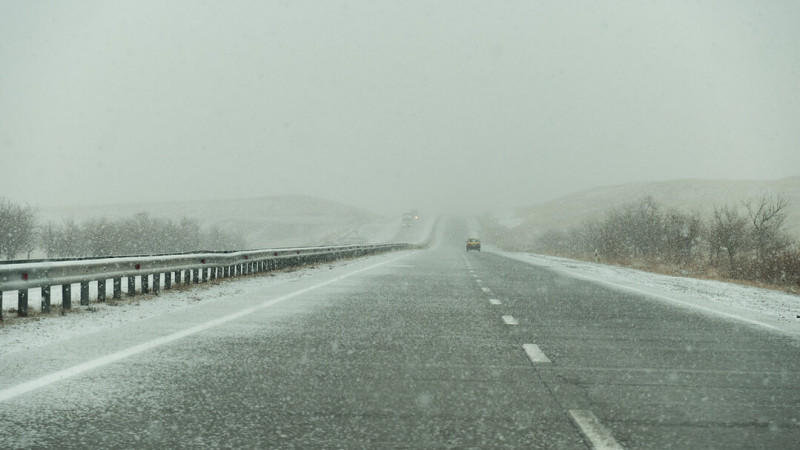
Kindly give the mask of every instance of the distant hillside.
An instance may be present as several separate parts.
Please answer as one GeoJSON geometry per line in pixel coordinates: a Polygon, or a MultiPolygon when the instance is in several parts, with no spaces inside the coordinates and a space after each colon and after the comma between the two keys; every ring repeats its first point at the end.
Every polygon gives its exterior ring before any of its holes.
{"type": "Polygon", "coordinates": [[[153,217],[176,220],[186,217],[197,220],[203,227],[217,226],[221,229],[235,229],[242,233],[249,246],[258,248],[336,244],[339,237],[359,227],[386,219],[368,211],[328,200],[303,196],[270,196],[260,198],[228,200],[202,200],[187,202],[174,202],[71,207],[41,208],[38,215],[41,223],[53,222],[59,225],[64,218],[71,217],[80,223],[92,217],[125,218],[144,211],[153,217]]]}
{"type": "Polygon", "coordinates": [[[546,203],[518,208],[498,218],[501,224],[513,229],[516,233],[532,236],[550,229],[565,229],[578,225],[591,218],[603,219],[607,210],[636,201],[650,194],[664,208],[676,208],[686,212],[697,211],[704,217],[709,217],[713,212],[714,206],[727,203],[741,206],[747,199],[757,200],[763,192],[780,192],[791,201],[787,210],[786,231],[800,238],[800,176],[780,180],[764,181],[674,180],[670,181],[638,183],[597,188],[568,195],[546,203]]]}

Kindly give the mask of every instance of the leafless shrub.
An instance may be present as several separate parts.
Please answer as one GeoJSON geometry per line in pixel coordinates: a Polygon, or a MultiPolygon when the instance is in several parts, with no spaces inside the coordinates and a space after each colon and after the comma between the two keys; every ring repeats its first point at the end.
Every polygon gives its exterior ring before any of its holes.
{"type": "Polygon", "coordinates": [[[745,203],[746,216],[735,205],[716,205],[710,219],[704,222],[699,212],[685,213],[675,210],[664,210],[650,197],[610,210],[604,220],[591,220],[568,230],[550,230],[540,234],[533,246],[534,251],[586,259],[594,259],[629,266],[656,269],[663,273],[692,274],[752,281],[785,286],[800,286],[800,249],[795,241],[782,231],[788,201],[782,195],[763,195],[758,201],[745,203]]]}

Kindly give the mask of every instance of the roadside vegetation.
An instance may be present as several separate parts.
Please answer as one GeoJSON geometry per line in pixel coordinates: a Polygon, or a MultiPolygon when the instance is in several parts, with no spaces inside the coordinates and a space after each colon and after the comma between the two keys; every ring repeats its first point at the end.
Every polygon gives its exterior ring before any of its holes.
{"type": "Polygon", "coordinates": [[[0,197],[0,259],[4,256],[9,259],[13,259],[16,255],[24,253],[30,254],[36,247],[36,237],[35,230],[36,218],[33,210],[29,205],[23,206],[15,204],[4,198],[0,197]]]}
{"type": "Polygon", "coordinates": [[[59,223],[39,224],[34,210],[29,206],[20,206],[0,197],[0,258],[11,260],[20,257],[30,258],[32,253],[38,250],[49,258],[118,256],[127,255],[176,253],[182,252],[240,250],[246,248],[246,242],[240,233],[223,231],[215,227],[203,229],[197,220],[186,218],[176,221],[151,217],[146,213],[138,213],[129,218],[112,220],[104,217],[92,218],[80,224],[70,217],[59,223]]]}
{"type": "Polygon", "coordinates": [[[532,252],[634,267],[663,273],[704,278],[724,279],[756,284],[776,286],[794,293],[800,293],[800,246],[797,240],[784,231],[788,201],[782,194],[763,194],[760,198],[737,204],[721,204],[706,212],[683,212],[676,209],[665,209],[650,196],[607,211],[604,218],[585,222],[578,226],[563,230],[534,231],[504,228],[485,216],[482,221],[485,239],[507,250],[532,252]]]}

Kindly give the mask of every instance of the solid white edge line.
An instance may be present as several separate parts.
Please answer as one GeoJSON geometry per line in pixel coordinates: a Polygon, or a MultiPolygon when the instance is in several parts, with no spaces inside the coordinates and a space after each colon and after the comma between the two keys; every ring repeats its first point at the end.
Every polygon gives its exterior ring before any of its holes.
{"type": "Polygon", "coordinates": [[[518,321],[511,315],[504,315],[503,314],[502,319],[507,325],[518,325],[518,321]]]}
{"type": "Polygon", "coordinates": [[[666,296],[619,284],[586,276],[580,275],[575,277],[581,278],[601,284],[609,285],[617,288],[621,290],[625,290],[675,303],[702,310],[714,314],[760,326],[774,330],[779,330],[779,328],[766,323],[711,308],[706,307],[681,300],[666,296]]]}
{"type": "Polygon", "coordinates": [[[493,298],[489,299],[490,304],[495,305],[500,305],[502,304],[500,300],[498,299],[493,298]]]}
{"type": "Polygon", "coordinates": [[[186,329],[107,355],[46,375],[37,379],[10,387],[0,391],[0,403],[23,394],[94,369],[126,358],[131,356],[206,330],[274,305],[316,289],[342,280],[352,276],[395,261],[408,256],[407,254],[354,271],[274,299],[266,301],[259,305],[242,310],[232,314],[208,321],[186,329]]]}
{"type": "Polygon", "coordinates": [[[713,314],[744,322],[780,332],[780,328],[757,320],[751,319],[734,314],[703,306],[664,295],[650,292],[643,290],[588,276],[576,274],[558,267],[546,265],[531,259],[536,257],[525,254],[525,259],[521,256],[498,253],[493,253],[495,254],[536,266],[546,268],[552,270],[569,277],[585,280],[614,287],[619,290],[623,290],[637,293],[645,296],[659,299],[697,309],[713,314]]]}
{"type": "Polygon", "coordinates": [[[542,351],[536,344],[523,344],[523,348],[528,357],[532,363],[551,363],[551,361],[542,351]]]}
{"type": "Polygon", "coordinates": [[[623,448],[615,439],[609,430],[601,424],[598,418],[590,410],[569,410],[570,415],[585,437],[588,439],[595,450],[623,450],[623,448]]]}

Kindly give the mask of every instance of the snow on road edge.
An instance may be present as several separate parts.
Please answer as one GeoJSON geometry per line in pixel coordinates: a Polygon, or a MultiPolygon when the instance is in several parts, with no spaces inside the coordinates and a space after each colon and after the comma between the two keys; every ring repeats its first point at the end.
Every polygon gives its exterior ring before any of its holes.
{"type": "Polygon", "coordinates": [[[507,252],[489,247],[489,252],[553,270],[568,276],[599,283],[615,288],[637,293],[686,307],[690,307],[707,313],[751,324],[765,329],[776,330],[800,336],[800,296],[793,295],[772,290],[718,281],[664,275],[641,271],[629,268],[537,254],[507,252]]]}
{"type": "Polygon", "coordinates": [[[350,265],[354,262],[350,260],[342,260],[313,267],[309,266],[286,272],[273,272],[230,279],[219,279],[214,282],[193,285],[188,289],[176,289],[162,292],[158,295],[149,294],[126,298],[118,302],[109,301],[101,302],[92,301],[88,306],[73,306],[73,310],[62,316],[56,313],[18,320],[13,323],[0,324],[0,356],[55,343],[77,335],[83,335],[103,330],[115,328],[132,322],[149,319],[174,311],[191,307],[200,303],[216,302],[236,294],[249,291],[271,285],[286,283],[330,268],[350,265]]]}

